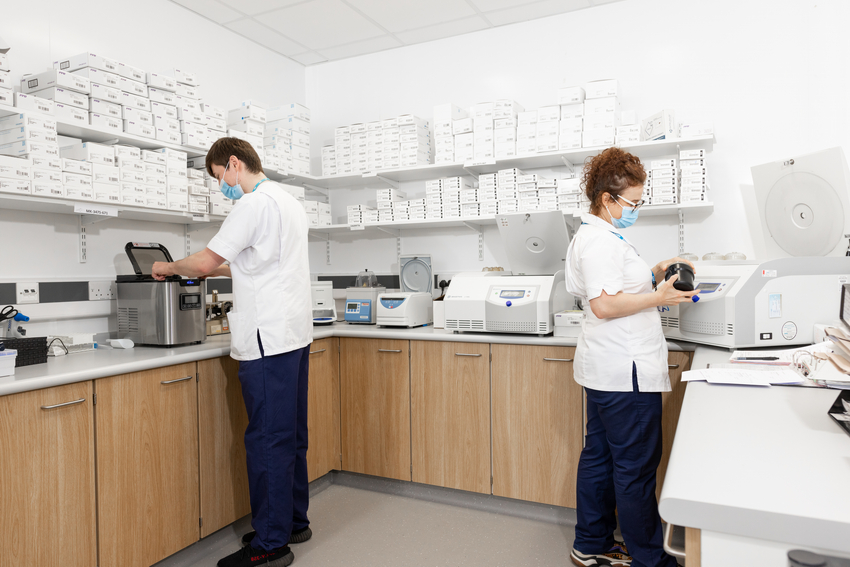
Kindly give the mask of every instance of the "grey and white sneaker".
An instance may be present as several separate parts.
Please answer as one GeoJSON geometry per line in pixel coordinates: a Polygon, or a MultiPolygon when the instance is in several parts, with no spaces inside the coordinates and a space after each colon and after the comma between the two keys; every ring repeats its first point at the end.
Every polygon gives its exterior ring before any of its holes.
{"type": "Polygon", "coordinates": [[[573,548],[571,554],[571,559],[574,565],[581,567],[590,567],[594,566],[607,567],[630,567],[632,559],[629,555],[625,543],[621,542],[616,542],[605,554],[584,554],[573,548]]]}

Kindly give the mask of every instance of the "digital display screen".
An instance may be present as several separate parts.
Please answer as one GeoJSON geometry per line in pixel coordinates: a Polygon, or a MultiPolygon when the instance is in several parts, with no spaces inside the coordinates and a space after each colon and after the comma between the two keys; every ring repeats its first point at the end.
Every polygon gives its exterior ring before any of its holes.
{"type": "Polygon", "coordinates": [[[201,299],[197,296],[192,295],[194,296],[185,296],[184,299],[184,303],[188,304],[192,304],[199,303],[201,299]]]}
{"type": "Polygon", "coordinates": [[[358,304],[356,303],[350,303],[348,304],[347,305],[347,310],[357,310],[358,308],[358,304]]]}
{"type": "Polygon", "coordinates": [[[717,283],[700,283],[697,287],[698,291],[709,293],[716,291],[721,284],[717,283]]]}
{"type": "Polygon", "coordinates": [[[522,298],[525,294],[525,290],[502,290],[499,296],[501,298],[522,298]]]}

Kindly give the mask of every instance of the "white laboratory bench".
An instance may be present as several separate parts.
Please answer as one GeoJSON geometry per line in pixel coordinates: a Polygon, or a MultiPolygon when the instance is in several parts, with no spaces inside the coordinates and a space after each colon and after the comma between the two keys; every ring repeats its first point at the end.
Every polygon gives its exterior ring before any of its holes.
{"type": "MultiPolygon", "coordinates": [[[[48,359],[48,363],[16,368],[15,376],[0,377],[0,396],[151,369],[229,355],[230,351],[229,335],[209,336],[204,343],[174,348],[154,347],[136,347],[128,350],[114,349],[101,349],[48,359]]],[[[546,346],[576,346],[575,338],[546,336],[493,333],[456,333],[428,326],[409,329],[337,323],[330,326],[314,326],[314,340],[335,337],[377,339],[390,339],[546,346]]],[[[693,345],[668,341],[669,351],[693,351],[693,345]]]]}
{"type": "MultiPolygon", "coordinates": [[[[838,395],[838,390],[787,386],[759,387],[720,385],[697,382],[688,384],[659,504],[662,519],[673,524],[701,530],[701,567],[786,566],[788,549],[804,549],[842,557],[850,556],[850,439],[826,414],[838,395]]],[[[698,347],[691,368],[700,369],[711,363],[728,362],[728,350],[698,347]]]]}

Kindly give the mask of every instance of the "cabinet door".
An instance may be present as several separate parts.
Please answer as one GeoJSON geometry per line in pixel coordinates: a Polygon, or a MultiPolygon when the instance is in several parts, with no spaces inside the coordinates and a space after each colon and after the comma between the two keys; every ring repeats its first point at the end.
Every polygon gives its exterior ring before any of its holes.
{"type": "Polygon", "coordinates": [[[93,397],[92,381],[0,397],[0,566],[41,565],[47,566],[88,567],[96,565],[96,540],[93,397]]]}
{"type": "Polygon", "coordinates": [[[329,338],[313,342],[310,349],[308,399],[308,428],[309,434],[307,458],[308,477],[311,482],[332,470],[341,469],[340,451],[339,344],[339,338],[329,338]]]}
{"type": "Polygon", "coordinates": [[[244,437],[248,419],[238,375],[239,363],[228,356],[198,361],[198,383],[200,483],[200,512],[202,520],[200,535],[204,537],[250,513],[250,505],[244,437]]]}
{"type": "Polygon", "coordinates": [[[411,402],[413,481],[428,484],[489,494],[490,490],[490,377],[489,344],[421,341],[411,341],[411,402]]]}
{"type": "Polygon", "coordinates": [[[97,438],[98,513],[100,567],[147,567],[199,540],[198,429],[196,363],[189,363],[97,380],[95,386],[98,399],[96,418],[97,438]]]}
{"type": "Polygon", "coordinates": [[[402,480],[411,480],[410,443],[410,409],[409,342],[403,340],[356,339],[342,338],[341,343],[340,363],[341,379],[341,437],[343,470],[402,480]]]}
{"type": "Polygon", "coordinates": [[[576,504],[575,489],[578,462],[582,446],[583,419],[581,387],[573,381],[572,364],[575,348],[507,345],[494,345],[492,350],[493,478],[493,494],[513,498],[574,508],[576,504]]]}
{"type": "Polygon", "coordinates": [[[669,460],[687,383],[681,381],[682,373],[689,369],[692,352],[668,352],[668,368],[672,391],[662,393],[662,437],[663,449],[661,461],[657,470],[657,483],[656,494],[659,499],[669,460]]]}

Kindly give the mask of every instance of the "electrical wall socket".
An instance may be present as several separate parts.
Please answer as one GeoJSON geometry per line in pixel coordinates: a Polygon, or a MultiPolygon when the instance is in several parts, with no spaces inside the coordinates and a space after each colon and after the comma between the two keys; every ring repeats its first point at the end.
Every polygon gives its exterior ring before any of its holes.
{"type": "Polygon", "coordinates": [[[111,300],[117,298],[117,287],[115,281],[93,281],[89,283],[89,300],[111,300]]]}
{"type": "Polygon", "coordinates": [[[16,283],[16,304],[35,304],[39,303],[39,284],[35,282],[16,283]]]}

